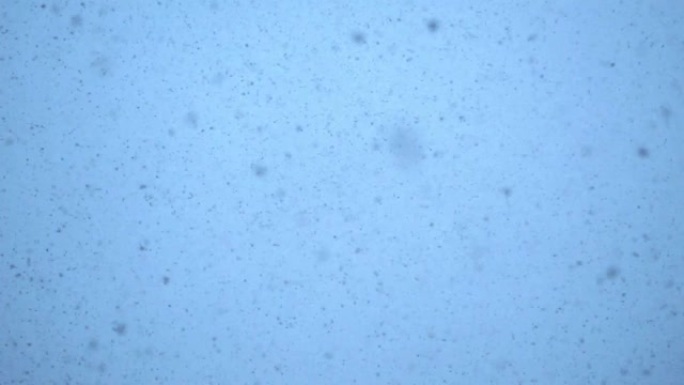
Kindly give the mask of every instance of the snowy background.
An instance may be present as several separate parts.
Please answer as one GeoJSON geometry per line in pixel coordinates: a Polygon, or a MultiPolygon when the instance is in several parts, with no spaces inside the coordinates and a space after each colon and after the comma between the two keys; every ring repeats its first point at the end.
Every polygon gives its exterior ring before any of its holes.
{"type": "Polygon", "coordinates": [[[676,0],[606,1],[357,1],[187,1],[1,1],[0,12],[0,384],[684,384],[684,3],[676,0]]]}

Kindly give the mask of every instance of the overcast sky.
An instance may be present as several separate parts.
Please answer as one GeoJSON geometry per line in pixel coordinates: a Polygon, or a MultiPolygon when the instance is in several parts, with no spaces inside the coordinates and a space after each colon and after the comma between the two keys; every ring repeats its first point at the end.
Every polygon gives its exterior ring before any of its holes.
{"type": "Polygon", "coordinates": [[[684,379],[684,4],[676,0],[600,1],[238,1],[3,1],[0,13],[0,384],[638,384],[677,385],[684,379]]]}

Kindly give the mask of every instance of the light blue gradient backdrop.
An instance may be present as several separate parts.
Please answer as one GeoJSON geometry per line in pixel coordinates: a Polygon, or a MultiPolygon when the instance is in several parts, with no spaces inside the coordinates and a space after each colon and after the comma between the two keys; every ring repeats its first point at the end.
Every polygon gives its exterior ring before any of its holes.
{"type": "Polygon", "coordinates": [[[684,377],[684,9],[679,1],[454,2],[280,2],[2,1],[0,15],[0,384],[682,384],[684,377]]]}

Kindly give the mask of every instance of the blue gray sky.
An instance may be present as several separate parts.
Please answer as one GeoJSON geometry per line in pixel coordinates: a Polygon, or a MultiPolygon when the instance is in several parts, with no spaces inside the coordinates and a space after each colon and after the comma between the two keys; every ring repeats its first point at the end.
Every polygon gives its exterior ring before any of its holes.
{"type": "Polygon", "coordinates": [[[684,373],[684,6],[678,1],[359,1],[193,1],[5,1],[0,11],[0,384],[682,384],[684,373]]]}

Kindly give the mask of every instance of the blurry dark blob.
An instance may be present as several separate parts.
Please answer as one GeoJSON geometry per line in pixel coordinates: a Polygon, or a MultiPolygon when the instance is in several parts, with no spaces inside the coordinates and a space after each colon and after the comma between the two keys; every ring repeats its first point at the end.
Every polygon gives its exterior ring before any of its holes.
{"type": "Polygon", "coordinates": [[[257,164],[252,164],[251,167],[253,173],[258,177],[263,177],[267,174],[268,170],[265,166],[257,164]]]}
{"type": "Polygon", "coordinates": [[[434,19],[430,19],[429,21],[428,19],[427,26],[428,30],[433,33],[439,30],[440,26],[440,24],[438,20],[434,19]]]}
{"type": "Polygon", "coordinates": [[[195,111],[190,111],[186,113],[185,117],[185,121],[186,125],[196,128],[198,125],[198,115],[195,111]]]}
{"type": "Polygon", "coordinates": [[[397,127],[389,138],[389,149],[391,153],[399,162],[401,166],[406,166],[418,164],[423,158],[423,147],[420,142],[420,139],[416,131],[408,128],[401,127],[397,127]]]}
{"type": "Polygon", "coordinates": [[[112,330],[120,336],[122,336],[126,334],[127,328],[126,324],[124,323],[115,323],[112,329],[112,330]]]}
{"type": "Polygon", "coordinates": [[[610,266],[606,271],[606,278],[610,280],[617,278],[620,274],[620,273],[619,269],[615,266],[610,266]]]}
{"type": "Polygon", "coordinates": [[[99,346],[99,344],[98,340],[93,338],[93,339],[90,340],[88,344],[88,348],[91,350],[98,350],[99,346]]]}
{"type": "Polygon", "coordinates": [[[660,114],[662,118],[666,121],[669,121],[672,116],[672,111],[670,107],[665,105],[664,105],[660,107],[660,114]]]}
{"type": "Polygon", "coordinates": [[[643,159],[647,158],[650,156],[650,152],[647,148],[643,147],[639,147],[638,150],[638,156],[643,159]]]}
{"type": "Polygon", "coordinates": [[[70,19],[70,26],[73,28],[81,27],[83,23],[83,20],[81,15],[72,15],[70,19]]]}
{"type": "Polygon", "coordinates": [[[352,39],[355,43],[360,45],[366,43],[366,37],[364,33],[360,32],[354,32],[352,35],[352,39]]]}

